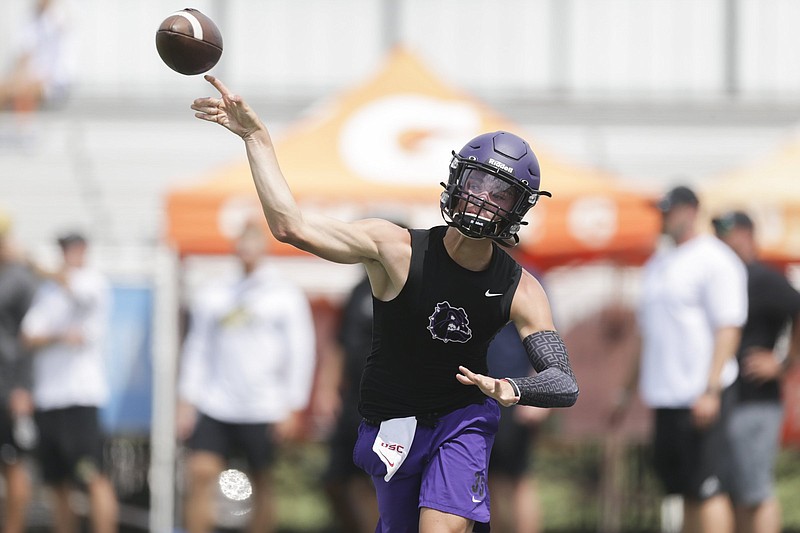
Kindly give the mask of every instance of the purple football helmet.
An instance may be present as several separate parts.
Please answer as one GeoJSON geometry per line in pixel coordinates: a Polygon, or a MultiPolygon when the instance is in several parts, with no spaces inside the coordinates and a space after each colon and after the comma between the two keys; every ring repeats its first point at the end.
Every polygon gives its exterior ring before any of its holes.
{"type": "Polygon", "coordinates": [[[481,135],[471,140],[457,153],[453,152],[448,183],[444,184],[445,190],[441,195],[440,207],[443,218],[448,225],[455,227],[466,236],[476,238],[486,237],[498,240],[502,244],[508,244],[509,239],[518,242],[517,233],[522,225],[527,223],[522,220],[527,211],[537,203],[540,196],[551,196],[550,192],[539,190],[540,170],[538,160],[527,142],[514,134],[498,131],[481,135]]]}

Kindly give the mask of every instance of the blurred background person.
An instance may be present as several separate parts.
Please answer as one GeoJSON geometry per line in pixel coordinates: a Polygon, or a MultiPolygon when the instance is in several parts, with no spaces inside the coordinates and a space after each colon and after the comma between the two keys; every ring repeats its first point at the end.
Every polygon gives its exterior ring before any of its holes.
{"type": "Polygon", "coordinates": [[[35,417],[39,432],[38,457],[44,482],[52,489],[54,497],[53,527],[59,533],[73,533],[78,531],[78,519],[70,503],[70,495],[73,483],[88,491],[92,530],[98,533],[117,531],[118,505],[112,484],[103,470],[103,434],[99,419],[99,409],[109,397],[104,358],[104,346],[109,320],[111,301],[110,284],[105,275],[87,265],[87,238],[79,233],[67,233],[57,239],[64,258],[61,267],[40,286],[22,324],[22,340],[33,356],[33,394],[35,417]]]}
{"type": "Polygon", "coordinates": [[[744,533],[776,533],[781,531],[781,509],[775,493],[774,466],[779,449],[783,415],[780,381],[785,369],[800,360],[800,296],[783,274],[759,260],[753,220],[744,211],[732,211],[713,219],[712,223],[717,236],[732,248],[746,265],[748,277],[748,317],[743,329],[742,338],[737,355],[740,371],[736,384],[737,399],[727,423],[732,454],[732,495],[736,512],[737,531],[744,533]],[[787,354],[777,351],[778,340],[788,324],[792,324],[787,354]]]}
{"type": "MultiPolygon", "coordinates": [[[[676,517],[669,513],[664,519],[670,522],[682,522],[683,532],[733,532],[734,520],[726,483],[728,449],[724,423],[732,401],[732,385],[738,373],[735,357],[747,312],[747,284],[744,266],[737,256],[715,236],[702,233],[698,230],[699,199],[691,188],[679,186],[670,190],[656,205],[662,214],[662,230],[668,241],[649,259],[644,268],[638,318],[642,342],[640,357],[637,361],[639,391],[645,404],[654,411],[653,466],[666,494],[682,496],[683,515],[676,517]]],[[[622,400],[630,399],[635,379],[632,374],[622,400]]]]}
{"type": "Polygon", "coordinates": [[[19,336],[21,324],[35,293],[37,281],[30,269],[21,262],[11,243],[11,218],[0,210],[0,396],[3,407],[0,411],[0,461],[5,481],[5,503],[3,517],[3,533],[21,533],[25,530],[26,513],[31,496],[30,478],[22,459],[22,453],[30,449],[35,443],[36,433],[32,422],[33,404],[30,392],[31,362],[20,343],[19,336]]]}
{"type": "MultiPolygon", "coordinates": [[[[492,531],[498,533],[538,533],[543,531],[543,514],[536,481],[531,472],[534,451],[541,423],[546,419],[550,411],[543,408],[515,405],[502,410],[498,429],[492,449],[489,465],[488,481],[492,507],[492,531]]],[[[490,375],[524,375],[530,372],[530,362],[515,327],[511,323],[499,332],[489,346],[488,363],[490,375]]]]}
{"type": "Polygon", "coordinates": [[[20,25],[21,31],[15,56],[5,76],[0,82],[0,110],[8,109],[19,112],[29,112],[39,108],[44,104],[51,104],[61,101],[67,96],[72,82],[73,68],[71,63],[69,29],[64,0],[32,0],[31,18],[25,23],[20,25]]]}
{"type": "Polygon", "coordinates": [[[209,283],[192,304],[189,328],[184,345],[179,378],[178,436],[189,447],[184,514],[185,529],[191,533],[211,532],[215,525],[215,505],[217,481],[227,462],[234,454],[243,453],[247,461],[253,489],[254,506],[247,531],[274,531],[276,519],[270,472],[279,442],[298,438],[302,427],[302,414],[309,401],[315,363],[315,331],[309,304],[303,293],[264,261],[267,240],[262,223],[249,221],[235,243],[241,274],[231,282],[209,283]]]}
{"type": "Polygon", "coordinates": [[[378,518],[377,504],[370,477],[353,463],[353,452],[361,419],[358,409],[360,379],[366,359],[372,348],[372,326],[373,310],[372,293],[368,279],[365,277],[353,287],[344,306],[336,340],[336,346],[320,370],[320,381],[315,410],[333,421],[333,430],[328,440],[328,463],[324,477],[325,489],[335,520],[335,530],[344,533],[367,533],[374,531],[378,518]]]}

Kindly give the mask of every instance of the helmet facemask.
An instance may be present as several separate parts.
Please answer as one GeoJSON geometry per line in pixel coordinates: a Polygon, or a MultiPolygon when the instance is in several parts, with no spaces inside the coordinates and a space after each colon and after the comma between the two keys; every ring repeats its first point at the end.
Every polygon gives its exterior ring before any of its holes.
{"type": "Polygon", "coordinates": [[[463,158],[454,152],[450,168],[450,178],[441,197],[440,205],[443,218],[450,225],[455,227],[466,236],[474,238],[492,238],[503,244],[513,245],[518,242],[517,233],[522,225],[527,224],[522,219],[528,210],[536,204],[540,196],[550,196],[549,192],[536,190],[527,181],[518,178],[497,167],[479,162],[474,158],[463,158]]]}

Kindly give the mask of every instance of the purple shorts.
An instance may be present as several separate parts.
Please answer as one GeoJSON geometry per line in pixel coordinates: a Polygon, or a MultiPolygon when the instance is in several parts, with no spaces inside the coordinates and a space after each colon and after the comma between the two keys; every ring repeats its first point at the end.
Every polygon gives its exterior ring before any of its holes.
{"type": "Polygon", "coordinates": [[[361,423],[353,455],[355,464],[371,475],[376,491],[380,517],[375,533],[409,533],[419,531],[419,508],[426,507],[475,520],[474,533],[489,532],[490,504],[486,477],[491,450],[498,427],[500,412],[497,402],[488,398],[484,403],[470,405],[452,412],[439,419],[433,427],[429,424],[418,423],[409,455],[389,482],[383,481],[387,471],[384,464],[371,449],[380,427],[365,422],[361,423]]]}

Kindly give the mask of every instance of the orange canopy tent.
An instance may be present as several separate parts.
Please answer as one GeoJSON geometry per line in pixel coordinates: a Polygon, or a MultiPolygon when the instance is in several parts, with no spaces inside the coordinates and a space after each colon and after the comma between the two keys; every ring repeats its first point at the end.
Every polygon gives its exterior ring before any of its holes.
{"type": "Polygon", "coordinates": [[[709,218],[731,209],[741,209],[749,213],[754,220],[762,257],[769,262],[783,265],[800,261],[800,177],[800,135],[785,143],[773,153],[751,164],[712,179],[700,190],[702,202],[709,218]]]}
{"type": "MultiPolygon", "coordinates": [[[[382,69],[364,84],[346,92],[329,104],[288,129],[275,143],[282,171],[302,208],[320,210],[343,220],[376,215],[398,219],[412,226],[420,227],[443,223],[438,213],[439,182],[446,181],[451,150],[460,148],[468,139],[486,131],[507,130],[529,139],[520,128],[472,98],[442,82],[408,52],[399,48],[388,57],[382,69]]],[[[650,198],[624,188],[603,172],[571,165],[552,157],[532,142],[542,167],[542,188],[553,192],[553,198],[543,198],[525,219],[531,223],[520,232],[522,253],[539,268],[604,257],[623,262],[639,262],[652,251],[658,232],[658,217],[649,204],[650,198]]],[[[201,184],[172,191],[167,198],[167,239],[181,254],[211,254],[232,252],[232,239],[242,219],[260,209],[245,158],[211,175],[201,184]]],[[[301,253],[289,247],[276,244],[272,252],[279,254],[301,253]]]]}

